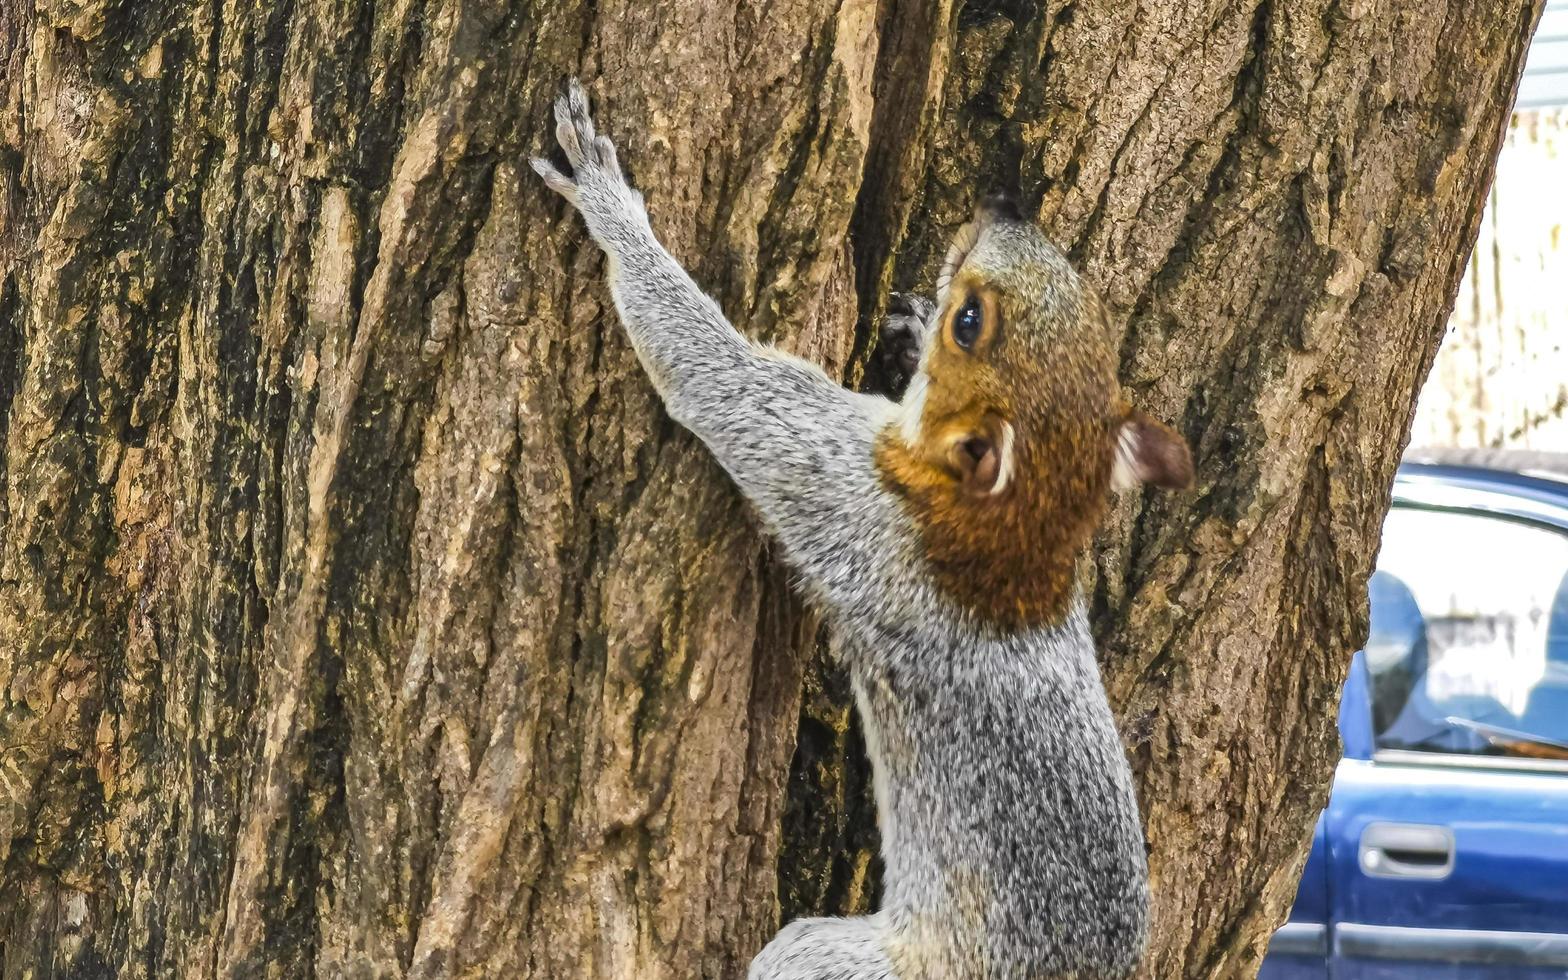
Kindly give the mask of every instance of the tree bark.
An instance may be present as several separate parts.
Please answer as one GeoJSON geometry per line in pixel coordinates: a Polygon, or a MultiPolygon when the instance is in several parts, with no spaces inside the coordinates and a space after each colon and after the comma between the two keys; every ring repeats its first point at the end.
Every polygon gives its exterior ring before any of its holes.
{"type": "Polygon", "coordinates": [[[699,445],[663,415],[609,308],[597,250],[521,161],[549,145],[548,104],[566,73],[583,74],[665,241],[740,325],[858,384],[888,288],[929,288],[948,233],[987,184],[1012,182],[1127,324],[1122,375],[1143,409],[1176,423],[1196,449],[1197,491],[1123,500],[1098,547],[1094,605],[1106,676],[1139,775],[1157,899],[1150,977],[1247,976],[1287,904],[1336,751],[1333,711],[1347,656],[1365,633],[1365,585],[1394,468],[1459,279],[1540,0],[1276,0],[1192,2],[588,2],[0,0],[0,896],[0,976],[736,977],[788,912],[866,907],[877,891],[865,773],[826,631],[798,599],[746,507],[699,445]]]}

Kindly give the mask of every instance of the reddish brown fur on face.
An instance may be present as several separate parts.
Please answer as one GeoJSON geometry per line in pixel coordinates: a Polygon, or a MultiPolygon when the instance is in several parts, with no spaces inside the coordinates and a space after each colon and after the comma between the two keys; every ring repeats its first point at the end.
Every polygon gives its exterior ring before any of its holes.
{"type": "Polygon", "coordinates": [[[954,280],[939,337],[925,364],[929,376],[918,440],[910,445],[896,426],[888,429],[877,447],[877,463],[891,489],[904,498],[921,530],[926,554],[940,585],[964,606],[1001,629],[1018,629],[1060,621],[1073,597],[1076,557],[1094,532],[1107,506],[1116,434],[1122,418],[1109,333],[1093,300],[1074,304],[1079,323],[1038,324],[1039,313],[976,273],[967,271],[954,280]],[[969,432],[982,432],[988,414],[1008,421],[1014,430],[1012,475],[994,496],[969,491],[946,450],[969,432]],[[967,353],[950,340],[952,312],[973,293],[986,297],[987,312],[1001,318],[981,333],[992,340],[967,353]]]}

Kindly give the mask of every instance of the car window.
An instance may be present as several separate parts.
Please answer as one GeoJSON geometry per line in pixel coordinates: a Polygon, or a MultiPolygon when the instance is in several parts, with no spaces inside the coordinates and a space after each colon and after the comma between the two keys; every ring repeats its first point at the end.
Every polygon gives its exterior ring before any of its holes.
{"type": "Polygon", "coordinates": [[[1568,759],[1568,537],[1556,530],[1483,514],[1395,507],[1386,520],[1377,570],[1369,584],[1372,627],[1365,653],[1371,682],[1373,723],[1378,748],[1473,754],[1568,759]]]}

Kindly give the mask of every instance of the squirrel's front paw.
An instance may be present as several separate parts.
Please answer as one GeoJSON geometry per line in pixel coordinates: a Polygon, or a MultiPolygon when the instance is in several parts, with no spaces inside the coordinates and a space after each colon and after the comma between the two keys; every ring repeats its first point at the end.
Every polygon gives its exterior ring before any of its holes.
{"type": "Polygon", "coordinates": [[[614,145],[608,137],[597,134],[589,108],[587,95],[580,81],[575,78],[569,80],[566,92],[555,101],[556,138],[571,168],[571,176],[567,176],[543,157],[532,158],[531,165],[547,184],[581,212],[596,239],[614,219],[643,211],[640,195],[628,185],[621,170],[614,145]]]}
{"type": "Polygon", "coordinates": [[[879,329],[879,341],[877,355],[888,393],[896,397],[901,396],[918,367],[930,321],[935,311],[935,305],[925,297],[912,293],[892,293],[889,298],[887,313],[879,329]]]}

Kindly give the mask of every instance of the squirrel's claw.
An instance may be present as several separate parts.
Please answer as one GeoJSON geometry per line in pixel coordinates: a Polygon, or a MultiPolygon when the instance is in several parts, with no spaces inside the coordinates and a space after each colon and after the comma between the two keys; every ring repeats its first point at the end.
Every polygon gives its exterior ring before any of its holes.
{"type": "Polygon", "coordinates": [[[910,375],[917,367],[928,324],[934,312],[934,304],[924,297],[914,293],[892,293],[889,299],[888,310],[879,330],[880,339],[902,369],[910,375]]]}
{"type": "Polygon", "coordinates": [[[882,364],[889,395],[900,396],[917,370],[930,320],[935,309],[930,300],[916,293],[892,293],[889,298],[886,315],[878,329],[878,356],[882,364]]]}
{"type": "Polygon", "coordinates": [[[531,166],[545,181],[547,185],[575,205],[577,201],[579,186],[588,171],[598,171],[617,181],[623,181],[615,148],[609,137],[597,134],[591,113],[587,93],[579,79],[573,77],[567,81],[566,91],[554,101],[555,136],[572,170],[570,178],[542,156],[531,159],[531,166]]]}
{"type": "Polygon", "coordinates": [[[586,93],[578,79],[573,78],[568,81],[566,93],[557,98],[554,107],[557,140],[574,171],[587,161],[595,140],[595,132],[588,106],[586,93]]]}
{"type": "Polygon", "coordinates": [[[599,166],[609,172],[617,176],[621,175],[617,154],[612,141],[608,136],[600,135],[593,140],[593,145],[597,153],[599,166]]]}
{"type": "Polygon", "coordinates": [[[530,160],[531,167],[545,181],[546,185],[575,205],[577,188],[573,180],[560,172],[556,167],[547,160],[541,157],[535,157],[530,160]]]}
{"type": "Polygon", "coordinates": [[[935,311],[935,303],[927,297],[915,292],[894,292],[889,295],[887,312],[890,320],[902,317],[914,318],[923,331],[924,326],[932,317],[935,311]]]}
{"type": "Polygon", "coordinates": [[[556,99],[554,108],[557,139],[574,171],[585,165],[619,173],[618,163],[613,143],[608,137],[597,134],[589,106],[587,94],[579,79],[573,78],[568,81],[566,93],[556,99]]]}

